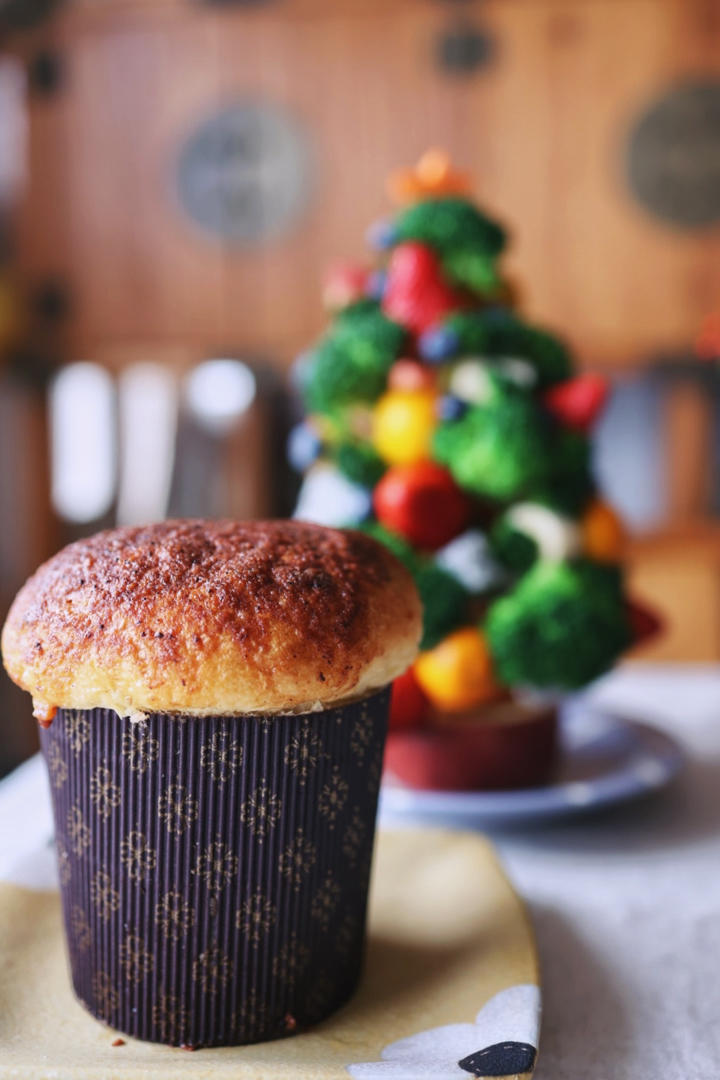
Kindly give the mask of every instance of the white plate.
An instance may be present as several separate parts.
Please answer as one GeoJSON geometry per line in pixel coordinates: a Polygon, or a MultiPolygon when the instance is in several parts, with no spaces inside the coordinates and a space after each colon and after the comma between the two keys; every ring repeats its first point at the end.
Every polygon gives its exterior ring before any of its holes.
{"type": "Polygon", "coordinates": [[[540,820],[575,815],[645,795],[664,786],[676,775],[684,760],[681,748],[670,736],[646,724],[576,707],[563,721],[561,757],[554,782],[542,787],[494,792],[419,791],[399,786],[390,781],[384,782],[381,794],[380,811],[382,824],[403,824],[411,821],[476,826],[536,822],[540,820]]]}

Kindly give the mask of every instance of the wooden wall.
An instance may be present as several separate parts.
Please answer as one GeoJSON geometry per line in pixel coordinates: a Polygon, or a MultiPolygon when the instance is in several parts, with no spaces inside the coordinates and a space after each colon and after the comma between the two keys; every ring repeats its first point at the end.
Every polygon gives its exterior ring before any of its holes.
{"type": "Polygon", "coordinates": [[[284,0],[213,7],[188,0],[68,0],[60,16],[17,41],[30,58],[42,49],[58,55],[61,77],[57,91],[33,94],[31,113],[30,184],[20,217],[19,246],[25,279],[32,284],[60,278],[73,298],[66,339],[72,354],[91,354],[111,342],[178,342],[205,350],[221,343],[262,352],[283,364],[320,329],[319,278],[333,256],[362,256],[365,224],[387,211],[382,180],[393,166],[412,162],[428,144],[444,144],[476,176],[479,195],[517,234],[508,265],[524,285],[529,311],[570,334],[584,360],[597,366],[635,366],[660,353],[684,351],[720,295],[720,234],[717,228],[679,229],[651,215],[631,194],[624,174],[628,133],[647,106],[685,78],[720,77],[720,6],[713,0],[489,0],[459,3],[423,0],[284,0]],[[204,235],[179,206],[174,182],[181,146],[196,125],[223,104],[236,100],[270,102],[288,111],[307,136],[312,178],[306,210],[286,235],[248,249],[204,235]],[[492,61],[464,73],[442,69],[437,58],[440,41],[464,29],[493,43],[492,61]]]}

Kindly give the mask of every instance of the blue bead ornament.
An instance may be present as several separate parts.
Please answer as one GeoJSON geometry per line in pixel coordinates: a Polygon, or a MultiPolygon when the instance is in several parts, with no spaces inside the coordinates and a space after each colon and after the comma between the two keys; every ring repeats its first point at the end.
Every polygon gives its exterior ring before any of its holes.
{"type": "Polygon", "coordinates": [[[460,342],[458,332],[450,327],[439,326],[430,328],[421,335],[419,341],[419,351],[422,358],[433,364],[442,363],[453,356],[459,347],[460,342]]]}
{"type": "Polygon", "coordinates": [[[453,421],[461,419],[467,411],[468,407],[468,403],[453,395],[444,395],[437,401],[437,410],[438,418],[443,421],[453,421]]]}
{"type": "Polygon", "coordinates": [[[387,220],[384,220],[373,223],[367,231],[367,241],[369,246],[375,250],[386,250],[394,246],[397,241],[397,231],[393,223],[387,220]]]}
{"type": "Polygon", "coordinates": [[[498,305],[485,309],[482,313],[482,320],[486,325],[500,327],[506,325],[514,317],[512,311],[506,307],[498,305]]]}
{"type": "Polygon", "coordinates": [[[387,275],[385,271],[381,270],[374,270],[369,274],[365,292],[367,297],[375,300],[379,302],[383,299],[387,283],[387,275]]]}
{"type": "Polygon", "coordinates": [[[304,472],[317,460],[322,450],[322,442],[317,434],[307,423],[301,422],[291,429],[287,442],[287,457],[293,469],[300,473],[304,472]]]}

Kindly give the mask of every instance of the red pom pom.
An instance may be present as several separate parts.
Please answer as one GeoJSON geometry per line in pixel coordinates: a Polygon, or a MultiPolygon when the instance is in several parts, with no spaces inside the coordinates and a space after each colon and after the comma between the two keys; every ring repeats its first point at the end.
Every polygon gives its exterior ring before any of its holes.
{"type": "Polygon", "coordinates": [[[441,547],[463,531],[470,518],[471,504],[467,496],[461,491],[448,471],[433,462],[420,462],[408,465],[398,465],[388,470],[375,488],[374,497],[374,508],[379,521],[390,530],[401,535],[412,544],[422,549],[433,550],[441,547]]]}
{"type": "Polygon", "coordinates": [[[634,645],[644,643],[662,633],[664,629],[664,621],[658,613],[642,604],[635,601],[628,601],[626,606],[634,645]]]}
{"type": "Polygon", "coordinates": [[[391,730],[400,730],[420,727],[425,722],[429,708],[428,701],[416,680],[411,667],[405,674],[395,679],[392,686],[389,723],[391,730]]]}
{"type": "Polygon", "coordinates": [[[416,334],[420,334],[443,318],[446,314],[462,305],[458,295],[444,280],[440,263],[433,251],[419,243],[403,243],[395,248],[389,262],[386,287],[383,299],[383,311],[387,316],[416,334]]]}
{"type": "Polygon", "coordinates": [[[409,392],[428,389],[432,390],[436,388],[437,380],[434,370],[413,359],[400,359],[394,363],[390,370],[388,378],[388,389],[409,392]]]}
{"type": "Polygon", "coordinates": [[[365,297],[369,276],[369,272],[367,268],[347,263],[338,263],[330,268],[324,279],[322,296],[324,305],[329,311],[339,311],[365,297]]]}
{"type": "Polygon", "coordinates": [[[605,406],[609,392],[609,382],[601,376],[592,374],[583,374],[559,384],[550,389],[544,396],[544,401],[548,409],[567,426],[585,431],[590,428],[605,406]]]}

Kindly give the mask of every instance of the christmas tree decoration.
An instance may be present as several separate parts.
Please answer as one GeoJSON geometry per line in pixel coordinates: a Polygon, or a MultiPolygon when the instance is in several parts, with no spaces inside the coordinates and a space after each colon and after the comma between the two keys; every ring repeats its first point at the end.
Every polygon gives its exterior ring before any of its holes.
{"type": "Polygon", "coordinates": [[[310,430],[298,429],[291,438],[291,458],[306,473],[296,515],[362,529],[390,548],[414,576],[424,608],[422,652],[412,671],[397,684],[393,702],[393,728],[449,731],[453,723],[488,728],[502,703],[502,728],[517,711],[517,731],[533,732],[535,709],[549,732],[548,704],[558,692],[579,688],[605,672],[636,640],[657,630],[657,620],[626,598],[621,561],[625,533],[616,512],[599,496],[592,471],[591,431],[608,399],[608,383],[599,376],[576,373],[569,349],[557,335],[524,319],[499,264],[506,242],[505,230],[476,206],[468,192],[468,179],[440,151],[430,151],[415,168],[393,174],[389,191],[400,212],[371,230],[378,263],[373,269],[335,268],[327,283],[326,300],[334,314],[327,332],[299,365],[297,381],[310,417],[310,430]]]}

